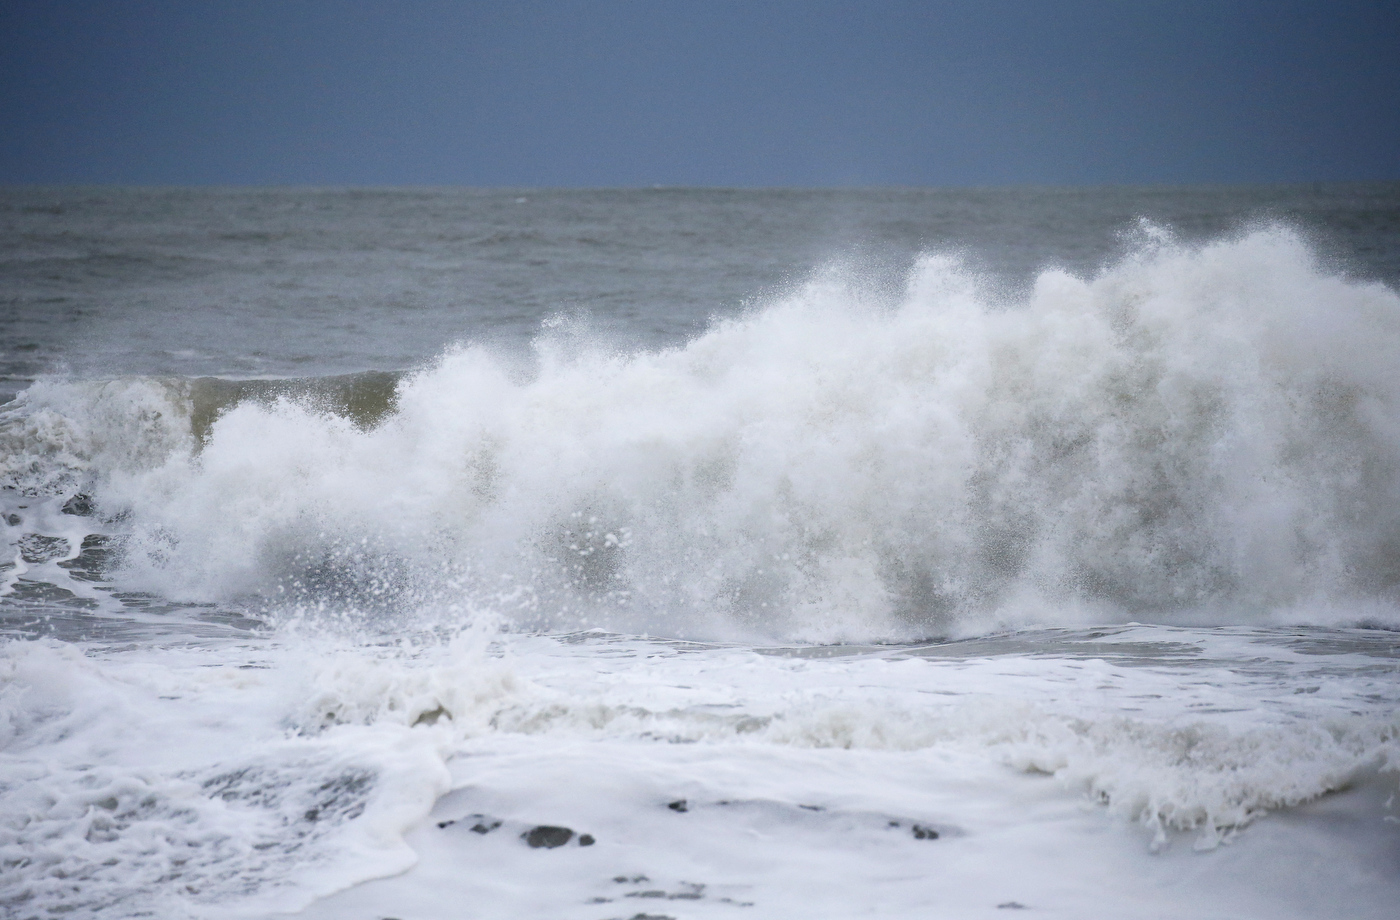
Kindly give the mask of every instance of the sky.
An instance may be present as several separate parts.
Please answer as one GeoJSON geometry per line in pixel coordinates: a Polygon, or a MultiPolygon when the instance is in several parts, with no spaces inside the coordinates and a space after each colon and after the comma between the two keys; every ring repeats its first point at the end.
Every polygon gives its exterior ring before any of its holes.
{"type": "Polygon", "coordinates": [[[650,0],[471,2],[347,0],[5,1],[0,15],[0,184],[624,186],[940,186],[1231,183],[1400,180],[1400,2],[1001,0],[971,2],[650,0]]]}

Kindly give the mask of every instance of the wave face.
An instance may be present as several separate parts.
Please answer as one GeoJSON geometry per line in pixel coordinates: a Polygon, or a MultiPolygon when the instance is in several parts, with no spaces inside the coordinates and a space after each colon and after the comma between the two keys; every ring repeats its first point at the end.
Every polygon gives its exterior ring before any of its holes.
{"type": "Polygon", "coordinates": [[[683,347],[622,355],[565,320],[537,339],[533,366],[481,347],[462,346],[398,381],[389,405],[385,380],[313,388],[197,395],[197,382],[148,378],[35,384],[0,417],[0,478],[27,494],[86,491],[122,542],[109,578],[168,598],[340,612],[368,622],[492,613],[526,628],[604,627],[677,636],[825,641],[963,634],[1010,626],[1094,621],[1400,623],[1400,295],[1330,274],[1294,232],[1274,225],[1206,245],[1184,246],[1148,226],[1137,249],[1091,278],[1044,270],[1029,293],[1010,303],[953,256],[927,255],[912,267],[902,294],[891,298],[835,270],[745,317],[721,322],[683,347]],[[354,385],[378,394],[357,410],[354,385]]]}

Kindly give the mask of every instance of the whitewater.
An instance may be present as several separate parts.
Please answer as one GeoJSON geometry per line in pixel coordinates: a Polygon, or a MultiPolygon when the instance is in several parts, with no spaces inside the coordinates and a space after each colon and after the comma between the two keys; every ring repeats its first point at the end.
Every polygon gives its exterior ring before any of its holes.
{"type": "Polygon", "coordinates": [[[418,918],[999,917],[1392,917],[1400,880],[1400,186],[1295,188],[911,191],[3,190],[0,440],[0,905],[13,917],[418,918]]]}

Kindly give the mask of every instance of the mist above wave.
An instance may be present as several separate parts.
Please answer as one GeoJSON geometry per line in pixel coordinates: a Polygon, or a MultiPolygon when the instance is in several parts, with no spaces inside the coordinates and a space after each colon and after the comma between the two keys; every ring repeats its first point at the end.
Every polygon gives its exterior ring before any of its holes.
{"type": "Polygon", "coordinates": [[[317,398],[265,393],[233,402],[197,438],[189,389],[151,380],[36,385],[0,424],[0,470],[15,486],[91,490],[104,514],[125,513],[122,582],[168,596],[207,600],[259,597],[268,604],[386,615],[412,610],[455,616],[486,610],[528,627],[600,626],[673,635],[889,638],[970,632],[1014,624],[1137,619],[1202,622],[1400,620],[1400,297],[1381,284],[1359,284],[1327,272],[1290,229],[1269,227],[1189,248],[1148,227],[1140,247],[1089,280],[1047,269],[1022,301],[1007,303],[953,256],[927,255],[912,267],[902,296],[884,299],[854,279],[829,271],[789,296],[674,349],[620,355],[565,322],[538,339],[534,369],[484,348],[464,345],[399,381],[391,412],[360,419],[317,398]]]}

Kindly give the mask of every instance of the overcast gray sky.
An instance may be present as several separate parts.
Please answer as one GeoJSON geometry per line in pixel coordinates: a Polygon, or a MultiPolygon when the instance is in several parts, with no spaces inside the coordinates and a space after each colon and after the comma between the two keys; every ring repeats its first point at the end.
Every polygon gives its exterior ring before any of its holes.
{"type": "Polygon", "coordinates": [[[8,0],[0,9],[0,183],[610,186],[941,185],[1252,182],[1400,179],[1400,2],[981,0],[977,2],[772,2],[601,0],[597,2],[457,2],[350,0],[43,2],[8,0]]]}

